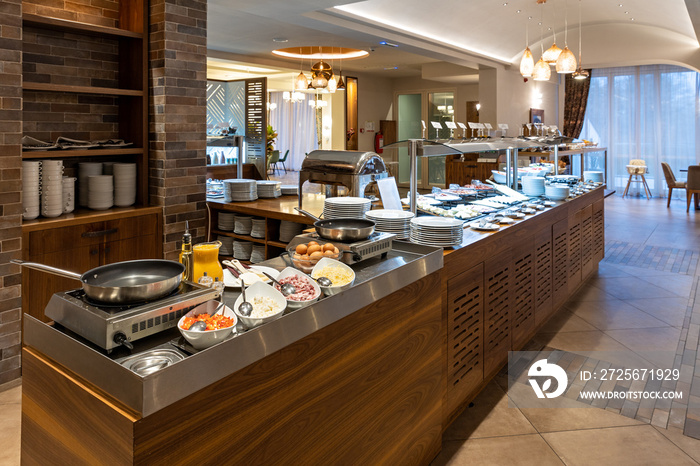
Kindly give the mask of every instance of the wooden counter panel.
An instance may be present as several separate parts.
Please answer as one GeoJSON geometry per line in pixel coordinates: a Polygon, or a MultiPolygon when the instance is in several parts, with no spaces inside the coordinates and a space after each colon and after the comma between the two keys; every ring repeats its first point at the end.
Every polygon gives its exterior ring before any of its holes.
{"type": "Polygon", "coordinates": [[[511,350],[518,350],[528,341],[535,328],[535,284],[536,254],[532,238],[519,246],[514,255],[512,264],[511,299],[512,304],[510,314],[511,318],[512,338],[511,350]]]}
{"type": "Polygon", "coordinates": [[[73,464],[102,464],[126,465],[132,462],[133,423],[136,419],[135,415],[109,402],[94,391],[89,390],[81,381],[64,372],[56,365],[30,348],[25,348],[23,352],[22,415],[21,435],[22,451],[21,459],[23,465],[73,464]]]}
{"type": "Polygon", "coordinates": [[[604,211],[604,199],[601,199],[592,204],[592,232],[594,240],[593,241],[593,259],[594,263],[597,263],[603,259],[605,250],[604,211]]]}
{"type": "Polygon", "coordinates": [[[572,294],[578,287],[582,281],[581,257],[583,240],[581,227],[583,215],[581,209],[569,217],[568,222],[568,268],[567,272],[568,288],[568,294],[572,294]]]}
{"type": "Polygon", "coordinates": [[[213,463],[219,464],[427,464],[440,450],[444,369],[444,341],[441,317],[441,301],[435,291],[439,289],[441,274],[435,273],[289,346],[193,395],[138,422],[135,427],[135,464],[213,463]]]}
{"type": "MultiPolygon", "coordinates": [[[[222,199],[207,200],[208,206],[212,209],[236,212],[256,216],[290,221],[312,225],[315,221],[297,212],[294,208],[298,206],[298,196],[280,196],[282,197],[271,199],[265,199],[261,198],[254,201],[244,202],[227,202],[222,199]]],[[[303,209],[308,211],[317,216],[321,215],[323,211],[325,196],[318,194],[303,194],[303,209]]]]}
{"type": "Polygon", "coordinates": [[[511,347],[511,340],[512,322],[511,318],[512,296],[511,292],[513,271],[512,256],[510,252],[505,252],[484,263],[484,283],[485,293],[484,313],[485,317],[484,340],[484,374],[487,379],[499,369],[507,357],[507,353],[511,347]]]}
{"type": "Polygon", "coordinates": [[[553,307],[553,283],[554,277],[552,271],[553,267],[552,236],[552,227],[548,226],[540,230],[534,237],[535,261],[535,275],[534,279],[535,295],[535,323],[536,327],[540,327],[552,315],[553,307]]]}
{"type": "Polygon", "coordinates": [[[552,284],[553,288],[553,305],[556,309],[565,302],[569,294],[568,275],[568,267],[569,235],[568,219],[563,219],[552,225],[552,266],[553,280],[552,284]]]}

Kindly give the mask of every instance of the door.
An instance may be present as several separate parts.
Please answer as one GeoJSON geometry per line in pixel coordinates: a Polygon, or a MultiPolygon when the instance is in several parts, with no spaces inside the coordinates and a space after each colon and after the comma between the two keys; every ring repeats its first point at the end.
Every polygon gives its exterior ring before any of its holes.
{"type": "MultiPolygon", "coordinates": [[[[422,138],[422,93],[412,93],[410,94],[399,94],[397,97],[398,131],[398,141],[404,141],[410,139],[418,139],[422,138]]],[[[398,149],[398,161],[399,165],[398,176],[398,183],[408,187],[410,180],[410,161],[407,147],[402,147],[398,149]]],[[[422,169],[421,164],[418,162],[418,188],[422,187],[421,181],[422,169]]]]}

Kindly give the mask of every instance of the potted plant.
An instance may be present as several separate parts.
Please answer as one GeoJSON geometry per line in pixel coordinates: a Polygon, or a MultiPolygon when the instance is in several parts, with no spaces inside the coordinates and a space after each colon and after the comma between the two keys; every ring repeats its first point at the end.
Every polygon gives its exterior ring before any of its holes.
{"type": "Polygon", "coordinates": [[[271,125],[267,125],[266,144],[266,152],[269,157],[274,149],[274,144],[278,135],[271,125]]]}

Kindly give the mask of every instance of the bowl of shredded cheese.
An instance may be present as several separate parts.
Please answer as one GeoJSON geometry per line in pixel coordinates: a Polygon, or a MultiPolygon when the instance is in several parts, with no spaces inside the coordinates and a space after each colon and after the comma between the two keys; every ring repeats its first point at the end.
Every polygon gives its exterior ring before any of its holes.
{"type": "Polygon", "coordinates": [[[239,313],[238,309],[242,301],[242,293],[237,299],[234,304],[233,309],[239,320],[248,328],[252,328],[277,319],[281,317],[287,305],[287,301],[280,291],[276,290],[271,286],[261,282],[256,282],[246,288],[246,300],[254,307],[249,316],[244,316],[239,313]]]}
{"type": "Polygon", "coordinates": [[[324,294],[328,296],[336,294],[347,289],[352,286],[356,277],[354,271],[346,264],[334,259],[324,257],[315,265],[311,272],[311,277],[317,279],[320,277],[325,277],[331,280],[333,286],[325,287],[320,287],[324,294]]]}

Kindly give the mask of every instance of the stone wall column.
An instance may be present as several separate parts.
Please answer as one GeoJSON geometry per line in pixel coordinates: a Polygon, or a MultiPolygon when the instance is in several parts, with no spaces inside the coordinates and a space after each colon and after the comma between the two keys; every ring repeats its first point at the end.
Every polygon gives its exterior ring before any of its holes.
{"type": "Polygon", "coordinates": [[[21,324],[21,277],[19,267],[8,262],[13,259],[21,259],[21,225],[22,221],[21,178],[22,98],[22,0],[3,0],[0,4],[0,384],[16,379],[21,375],[20,360],[21,324]]]}
{"type": "Polygon", "coordinates": [[[188,219],[195,242],[202,241],[205,235],[206,207],[206,36],[207,0],[150,0],[150,63],[149,67],[150,107],[149,131],[150,155],[149,194],[151,204],[164,207],[164,258],[177,260],[181,237],[188,219]]]}

